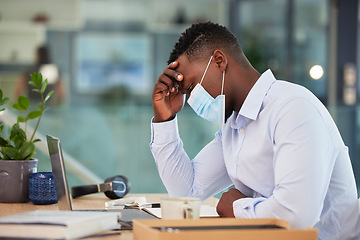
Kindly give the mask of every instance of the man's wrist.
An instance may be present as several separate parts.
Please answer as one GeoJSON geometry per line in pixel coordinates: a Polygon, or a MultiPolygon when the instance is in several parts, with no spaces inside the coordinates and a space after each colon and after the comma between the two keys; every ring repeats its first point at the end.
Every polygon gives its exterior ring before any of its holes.
{"type": "Polygon", "coordinates": [[[233,212],[235,217],[238,218],[256,218],[256,206],[266,200],[266,198],[260,197],[258,198],[247,198],[239,199],[233,202],[233,212]]]}
{"type": "Polygon", "coordinates": [[[151,143],[158,144],[158,145],[165,144],[172,141],[177,141],[175,140],[179,138],[176,116],[175,116],[173,120],[166,121],[162,122],[158,122],[158,123],[154,122],[154,118],[152,118],[151,129],[151,143]]]}
{"type": "Polygon", "coordinates": [[[176,115],[176,114],[172,116],[170,116],[170,117],[166,119],[157,117],[154,115],[154,119],[153,120],[154,123],[158,123],[170,121],[174,119],[176,115]]]}

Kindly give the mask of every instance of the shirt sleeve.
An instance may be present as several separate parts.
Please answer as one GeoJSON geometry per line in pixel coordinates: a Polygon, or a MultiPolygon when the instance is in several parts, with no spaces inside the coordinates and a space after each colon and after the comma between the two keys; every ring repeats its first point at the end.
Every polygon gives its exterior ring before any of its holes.
{"type": "Polygon", "coordinates": [[[234,215],[239,218],[280,218],[290,222],[291,227],[296,228],[304,228],[315,225],[319,221],[324,202],[336,157],[336,150],[330,132],[337,131],[335,126],[332,122],[331,117],[319,112],[315,106],[306,99],[295,99],[288,102],[280,107],[278,111],[270,121],[274,153],[273,161],[275,181],[275,187],[271,196],[266,198],[262,196],[251,198],[239,199],[233,203],[234,215]]]}
{"type": "Polygon", "coordinates": [[[173,120],[159,123],[151,123],[151,137],[150,148],[155,160],[159,174],[170,196],[183,196],[198,197],[203,200],[207,199],[232,184],[226,170],[223,158],[220,135],[218,132],[217,137],[201,150],[195,158],[191,161],[183,148],[183,144],[178,134],[177,116],[173,120]]]}

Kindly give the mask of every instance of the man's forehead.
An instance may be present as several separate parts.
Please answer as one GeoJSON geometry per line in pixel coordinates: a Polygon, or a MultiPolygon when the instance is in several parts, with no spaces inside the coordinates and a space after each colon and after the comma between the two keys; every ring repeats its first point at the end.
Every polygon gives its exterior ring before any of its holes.
{"type": "Polygon", "coordinates": [[[184,53],[181,55],[180,55],[176,61],[179,62],[179,67],[182,63],[184,65],[188,65],[196,67],[200,67],[201,66],[206,65],[210,57],[200,56],[190,56],[191,60],[189,60],[189,57],[184,53]]]}
{"type": "Polygon", "coordinates": [[[194,73],[192,72],[196,71],[201,65],[201,64],[199,61],[195,60],[190,62],[188,58],[185,54],[183,54],[179,56],[179,57],[176,61],[179,63],[177,68],[175,69],[184,74],[194,73]]]}
{"type": "Polygon", "coordinates": [[[186,55],[185,54],[181,54],[183,55],[180,55],[176,61],[178,61],[180,64],[179,63],[179,67],[181,63],[182,64],[189,64],[190,63],[186,55]]]}

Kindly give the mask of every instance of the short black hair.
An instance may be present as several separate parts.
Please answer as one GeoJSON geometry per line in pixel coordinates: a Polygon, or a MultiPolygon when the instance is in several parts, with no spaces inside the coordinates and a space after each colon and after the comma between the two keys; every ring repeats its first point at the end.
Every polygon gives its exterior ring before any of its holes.
{"type": "Polygon", "coordinates": [[[190,62],[198,59],[202,56],[210,56],[215,49],[226,50],[230,54],[238,61],[242,51],[240,45],[235,36],[225,27],[215,23],[209,21],[207,22],[197,23],[193,24],[181,34],[177,43],[175,43],[174,47],[170,55],[168,60],[168,64],[178,59],[178,57],[185,53],[185,54],[190,62]]]}

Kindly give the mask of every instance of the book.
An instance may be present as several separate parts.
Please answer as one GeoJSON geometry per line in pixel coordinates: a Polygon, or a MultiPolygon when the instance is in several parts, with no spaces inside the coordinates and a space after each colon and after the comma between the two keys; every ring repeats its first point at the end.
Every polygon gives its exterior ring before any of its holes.
{"type": "Polygon", "coordinates": [[[14,215],[6,216],[0,218],[0,238],[15,238],[50,239],[70,239],[83,237],[107,230],[116,229],[120,228],[118,221],[120,214],[116,212],[84,211],[67,211],[45,210],[37,210],[14,215]]]}

